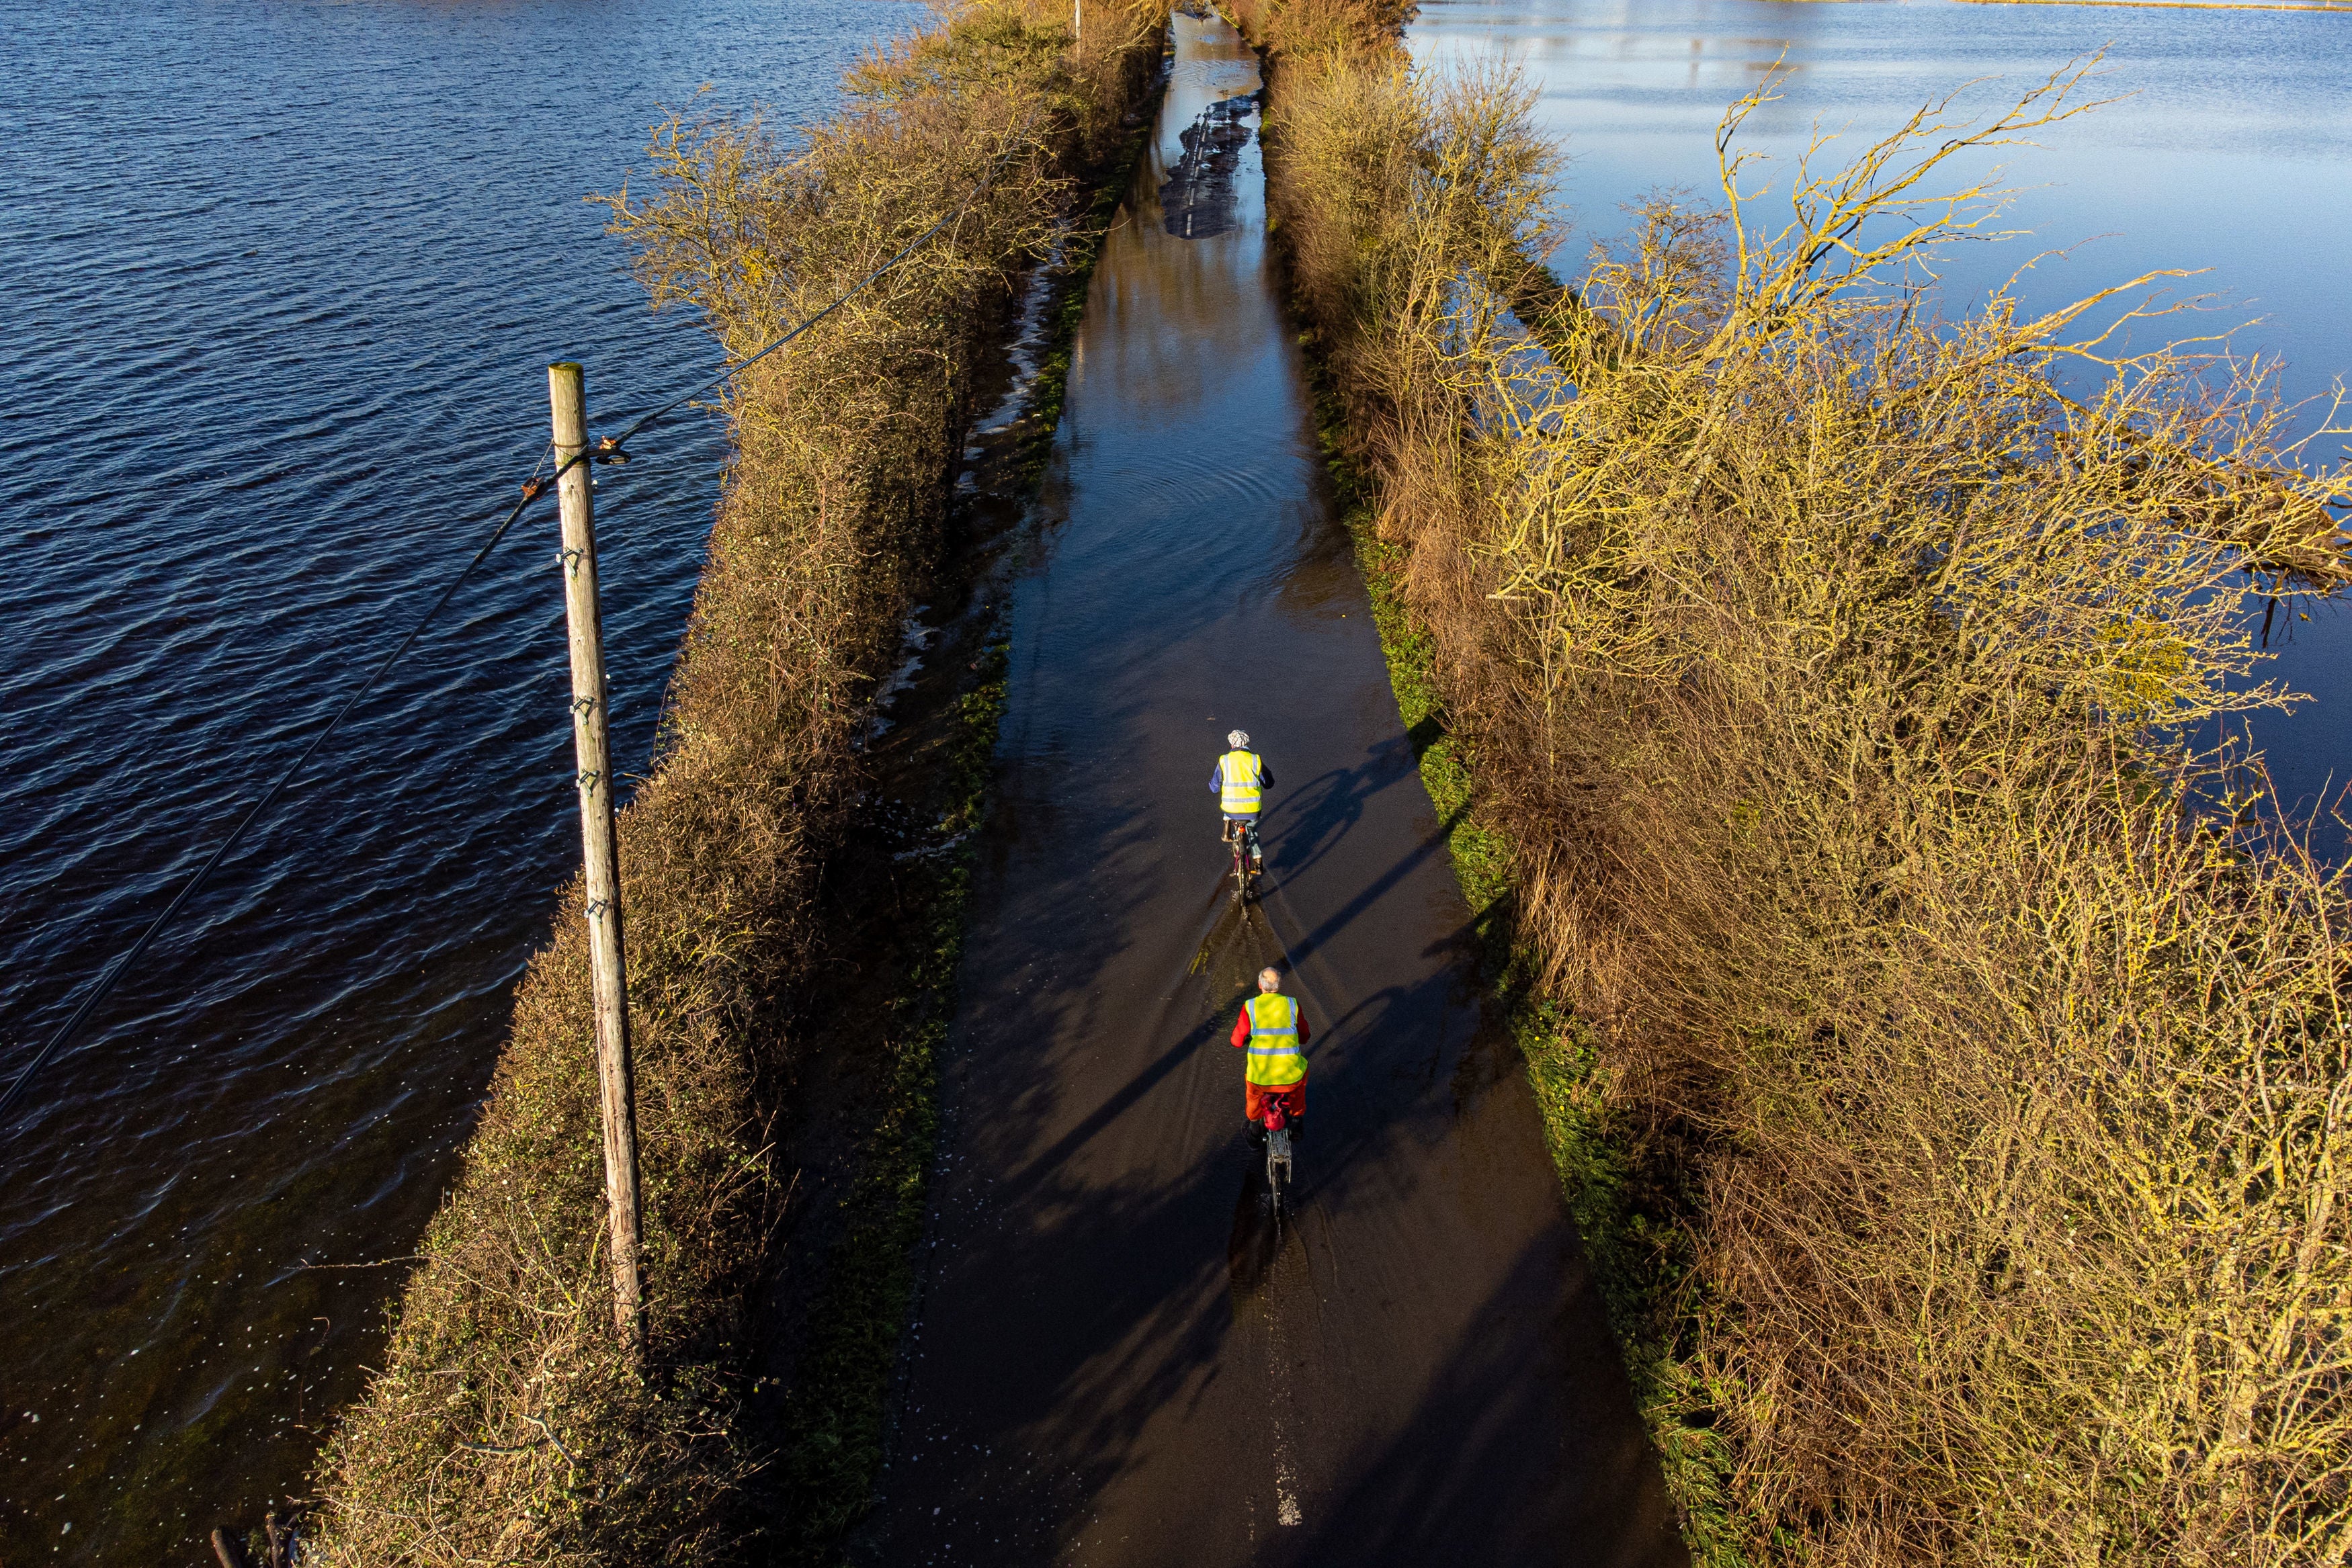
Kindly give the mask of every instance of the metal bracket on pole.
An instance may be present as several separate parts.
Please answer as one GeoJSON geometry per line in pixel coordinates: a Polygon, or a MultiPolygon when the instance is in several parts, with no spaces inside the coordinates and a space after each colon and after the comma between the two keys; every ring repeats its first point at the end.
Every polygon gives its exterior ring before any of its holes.
{"type": "Polygon", "coordinates": [[[579,363],[551,364],[549,375],[559,494],[572,690],[572,701],[581,808],[599,1082],[616,1327],[626,1356],[641,1367],[644,1354],[640,1265],[641,1218],[632,1064],[628,1035],[623,921],[612,791],[596,788],[611,772],[593,528],[590,463],[572,461],[587,446],[583,372],[579,363]]]}

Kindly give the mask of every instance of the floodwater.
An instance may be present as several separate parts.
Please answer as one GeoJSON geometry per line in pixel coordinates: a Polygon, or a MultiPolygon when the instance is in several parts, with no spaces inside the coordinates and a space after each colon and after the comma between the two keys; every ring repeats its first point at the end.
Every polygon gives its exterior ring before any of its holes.
{"type": "Polygon", "coordinates": [[[1175,68],[1153,147],[1093,278],[1036,533],[1013,597],[1011,695],[947,1075],[935,1208],[879,1503],[851,1558],[887,1564],[1593,1563],[1679,1563],[1660,1480],[1567,1218],[1521,1064],[1482,1013],[1465,906],[1389,685],[1360,572],[1325,495],[1297,355],[1268,277],[1251,57],[1227,27],[1178,16],[1175,68]],[[1278,1226],[1242,1118],[1241,1058],[1225,1039],[1246,986],[1262,965],[1279,965],[1313,1031],[1296,1207],[1278,1226]],[[1261,901],[1235,902],[1207,776],[1233,727],[1247,729],[1272,768],[1261,901]]]}
{"type": "MultiPolygon", "coordinates": [[[[9,352],[0,423],[0,531],[10,574],[0,634],[0,1075],[11,1074],[485,536],[547,440],[546,362],[583,359],[595,423],[644,408],[710,373],[719,356],[685,314],[653,317],[585,192],[617,188],[665,104],[767,102],[784,122],[831,107],[839,70],[866,42],[911,24],[919,6],[859,0],[513,0],[497,5],[258,0],[54,5],[0,0],[0,119],[10,127],[9,352]]],[[[78,1049],[50,1066],[0,1141],[0,1561],[210,1562],[205,1533],[297,1492],[331,1412],[360,1387],[390,1291],[448,1176],[503,1037],[509,989],[578,852],[554,523],[537,510],[100,1014],[78,1049]]],[[[715,504],[724,432],[699,417],[656,434],[600,491],[618,763],[642,768],[715,504]]]]}
{"type": "MultiPolygon", "coordinates": [[[[2074,60],[2106,49],[2101,71],[2078,96],[2118,100],[2001,152],[2015,201],[1998,227],[2027,231],[2001,245],[1960,247],[1947,271],[1947,308],[1956,308],[2048,251],[2018,287],[2027,303],[2048,308],[2157,268],[2206,269],[2175,290],[2221,296],[2187,328],[2197,334],[2250,322],[2238,346],[2283,358],[2284,394],[2307,403],[2300,429],[2315,431],[2338,379],[2352,379],[2352,14],[1952,2],[1802,4],[1752,0],[1424,0],[1410,35],[1416,58],[1435,65],[1515,61],[1540,93],[1537,114],[1568,155],[1562,214],[1576,228],[1557,260],[1571,278],[1591,244],[1622,228],[1621,204],[1664,187],[1717,193],[1713,132],[1727,105],[1776,73],[1781,98],[1749,120],[1742,140],[1775,161],[1762,171],[1785,193],[1790,168],[1815,128],[1845,134],[1823,157],[1833,167],[1928,100],[1985,78],[1963,102],[1995,109],[2074,60]]],[[[2293,627],[2268,674],[2318,699],[2291,716],[2262,716],[2253,727],[2284,799],[2309,807],[2352,783],[2352,616],[2327,606],[2293,627]]],[[[2321,436],[2311,455],[2340,462],[2346,439],[2321,436]]]]}

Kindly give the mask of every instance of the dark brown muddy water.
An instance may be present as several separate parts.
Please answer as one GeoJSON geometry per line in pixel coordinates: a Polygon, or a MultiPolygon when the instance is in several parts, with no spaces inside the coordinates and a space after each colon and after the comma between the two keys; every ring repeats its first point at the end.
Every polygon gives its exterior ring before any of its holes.
{"type": "Polygon", "coordinates": [[[1559,1196],[1521,1066],[1481,1009],[1465,907],[1388,682],[1360,576],[1325,494],[1296,351],[1268,272],[1255,113],[1232,111],[1258,85],[1255,62],[1228,27],[1177,17],[1177,60],[1155,143],[1093,281],[1033,554],[1013,599],[1013,686],[948,1077],[941,1170],[881,1502],[853,1556],[888,1563],[1662,1563],[1680,1562],[1657,1475],[1559,1196]],[[1277,963],[1315,1028],[1297,1219],[1276,1230],[1243,1123],[1240,1057],[1224,1040],[1251,975],[1277,963]],[[1234,904],[1207,779],[1227,728],[1246,727],[1273,768],[1262,903],[1234,904]]]}

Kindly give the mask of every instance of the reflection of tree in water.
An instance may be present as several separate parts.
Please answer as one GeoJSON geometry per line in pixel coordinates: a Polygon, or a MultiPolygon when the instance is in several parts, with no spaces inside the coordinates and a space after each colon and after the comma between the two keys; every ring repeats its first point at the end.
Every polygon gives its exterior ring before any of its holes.
{"type": "Polygon", "coordinates": [[[1200,239],[1228,232],[1235,224],[1234,180],[1241,151],[1247,145],[1252,131],[1244,121],[1257,107],[1256,94],[1225,99],[1209,106],[1181,137],[1184,151],[1160,189],[1160,197],[1167,233],[1179,237],[1200,239]]]}

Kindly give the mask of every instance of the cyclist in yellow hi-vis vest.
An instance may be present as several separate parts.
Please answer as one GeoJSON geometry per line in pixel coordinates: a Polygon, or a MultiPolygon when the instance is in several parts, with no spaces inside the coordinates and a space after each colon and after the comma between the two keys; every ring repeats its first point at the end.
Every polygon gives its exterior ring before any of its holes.
{"type": "Polygon", "coordinates": [[[1229,843],[1236,833],[1242,836],[1253,875],[1263,872],[1263,862],[1255,832],[1264,792],[1273,785],[1273,775],[1260,756],[1248,749],[1249,736],[1238,728],[1226,737],[1230,749],[1220,758],[1212,776],[1212,790],[1219,795],[1224,820],[1224,838],[1229,843]]]}
{"type": "Polygon", "coordinates": [[[1269,1104],[1279,1103],[1295,1141],[1301,1131],[1307,1064],[1303,1052],[1309,1032],[1307,1021],[1295,998],[1279,993],[1280,976],[1270,967],[1258,975],[1259,995],[1245,1002],[1230,1040],[1234,1047],[1245,1050],[1245,1116],[1251,1124],[1253,1139],[1263,1137],[1263,1125],[1269,1104]]]}

